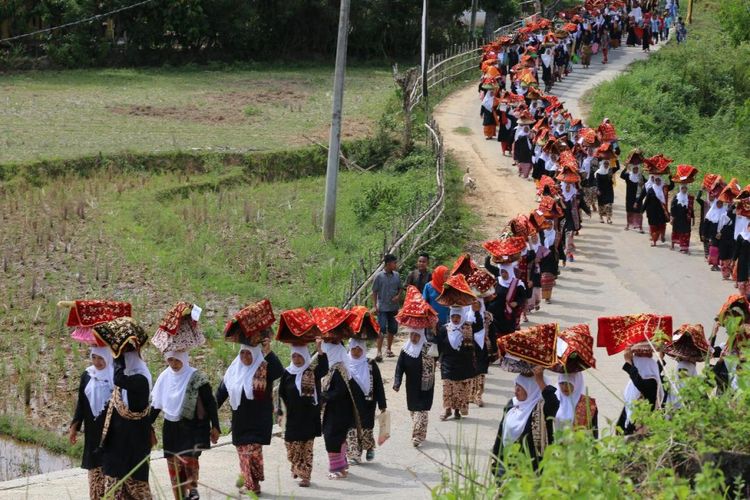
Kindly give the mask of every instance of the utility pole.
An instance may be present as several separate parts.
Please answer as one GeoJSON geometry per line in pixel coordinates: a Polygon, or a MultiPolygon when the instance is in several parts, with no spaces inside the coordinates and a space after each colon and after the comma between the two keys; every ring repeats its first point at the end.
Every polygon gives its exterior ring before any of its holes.
{"type": "Polygon", "coordinates": [[[472,40],[475,39],[476,23],[476,19],[478,7],[478,0],[472,0],[471,12],[470,23],[470,36],[472,40]]]}
{"type": "Polygon", "coordinates": [[[324,240],[329,242],[334,239],[335,231],[336,201],[337,179],[339,165],[343,99],[349,23],[350,0],[341,0],[337,44],[334,80],[332,117],[327,164],[323,230],[324,240]]]}
{"type": "Polygon", "coordinates": [[[423,0],[422,24],[421,37],[421,60],[422,82],[422,91],[425,114],[425,121],[429,123],[428,83],[427,67],[428,63],[427,52],[427,35],[428,13],[428,4],[429,0],[423,0]]]}

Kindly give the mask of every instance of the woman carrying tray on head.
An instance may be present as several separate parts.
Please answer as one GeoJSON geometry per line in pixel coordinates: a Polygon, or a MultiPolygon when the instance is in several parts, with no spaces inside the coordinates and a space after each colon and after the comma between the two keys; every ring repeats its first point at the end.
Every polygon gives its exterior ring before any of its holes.
{"type": "Polygon", "coordinates": [[[472,306],[453,305],[450,309],[450,319],[448,323],[439,327],[438,331],[437,342],[440,354],[441,374],[443,381],[443,404],[445,411],[440,420],[447,420],[452,414],[456,420],[468,414],[468,406],[473,380],[476,374],[476,356],[473,334],[477,332],[483,328],[483,319],[480,313],[480,306],[471,292],[468,285],[462,275],[451,277],[446,284],[446,289],[453,279],[456,285],[455,289],[472,302],[472,306]],[[474,321],[470,323],[466,321],[469,307],[474,313],[474,321]]]}
{"type": "Polygon", "coordinates": [[[149,416],[149,396],[151,388],[152,378],[147,366],[140,355],[140,349],[145,343],[147,337],[141,326],[131,318],[122,317],[95,327],[98,336],[118,355],[114,362],[114,390],[107,409],[103,432],[103,448],[102,461],[103,471],[106,477],[106,492],[114,494],[114,498],[152,499],[149,485],[149,466],[148,459],[152,445],[152,428],[149,416]],[[114,487],[123,480],[115,492],[114,487]]]}
{"type": "Polygon", "coordinates": [[[190,366],[188,352],[167,351],[163,354],[168,366],[158,377],[152,393],[151,421],[155,421],[161,411],[165,414],[162,437],[173,494],[176,500],[198,500],[199,459],[202,450],[210,449],[210,442],[216,444],[221,433],[218,415],[217,404],[207,377],[204,373],[190,366]]]}
{"type": "Polygon", "coordinates": [[[73,419],[69,428],[69,439],[71,444],[77,444],[77,434],[83,425],[84,433],[84,442],[82,462],[82,468],[88,469],[89,495],[92,500],[97,500],[105,494],[105,480],[101,465],[101,457],[96,454],[96,449],[100,446],[102,430],[105,416],[104,410],[114,389],[114,371],[112,354],[109,347],[100,347],[92,346],[90,354],[91,364],[81,375],[78,393],[78,399],[73,419]]]}
{"type": "Polygon", "coordinates": [[[232,432],[232,443],[237,449],[245,489],[259,496],[261,489],[260,482],[264,480],[264,464],[262,446],[270,444],[273,424],[273,407],[272,396],[273,382],[282,375],[284,369],[276,354],[269,350],[265,356],[260,345],[253,346],[242,344],[238,354],[227,370],[216,393],[216,399],[219,409],[228,399],[232,410],[231,428],[232,432]]]}
{"type": "Polygon", "coordinates": [[[434,310],[423,298],[415,287],[408,287],[406,297],[402,308],[397,315],[396,319],[409,336],[403,347],[396,364],[393,385],[393,391],[399,392],[404,376],[406,377],[406,389],[407,407],[412,417],[412,443],[414,447],[419,447],[426,438],[429,412],[432,408],[434,393],[436,359],[429,352],[429,348],[426,341],[426,329],[435,327],[439,318],[434,310]]]}
{"type": "Polygon", "coordinates": [[[595,400],[586,394],[586,387],[582,371],[575,373],[559,373],[558,378],[556,396],[560,403],[555,418],[555,429],[559,430],[566,427],[580,428],[591,430],[595,438],[598,438],[598,410],[595,400]]]}
{"type": "Polygon", "coordinates": [[[535,366],[532,374],[519,374],[515,381],[515,395],[504,408],[503,415],[492,451],[493,472],[500,478],[506,473],[502,463],[505,451],[511,446],[517,443],[523,448],[528,450],[535,471],[546,447],[552,442],[553,434],[553,420],[559,409],[559,402],[555,394],[556,388],[545,383],[544,376],[544,368],[540,366],[535,366]]]}
{"type": "Polygon", "coordinates": [[[155,421],[161,412],[164,416],[162,439],[173,493],[176,500],[198,500],[199,460],[202,450],[210,449],[210,443],[216,444],[221,433],[216,402],[207,376],[201,371],[190,366],[188,350],[203,344],[205,339],[197,324],[201,309],[186,302],[180,302],[166,314],[151,341],[162,353],[168,366],[158,377],[152,392],[151,422],[155,421]]]}
{"type": "Polygon", "coordinates": [[[624,353],[625,362],[622,369],[627,372],[630,378],[624,392],[625,405],[616,425],[626,435],[632,434],[638,429],[632,420],[633,404],[636,400],[645,399],[649,403],[652,410],[660,408],[664,399],[664,392],[661,380],[661,368],[653,357],[653,352],[648,344],[638,344],[626,349],[624,353]]]}
{"type": "Polygon", "coordinates": [[[355,384],[351,384],[352,394],[356,403],[360,418],[361,428],[361,436],[358,436],[359,430],[354,426],[350,428],[347,437],[347,459],[354,464],[362,463],[362,451],[366,452],[366,461],[372,461],[375,457],[375,442],[374,431],[376,407],[380,409],[381,414],[386,411],[386,398],[381,373],[375,362],[367,358],[367,346],[364,340],[353,338],[349,340],[348,370],[355,384]]]}
{"type": "Polygon", "coordinates": [[[229,399],[232,416],[231,420],[232,442],[238,453],[239,463],[244,482],[244,489],[257,495],[261,492],[261,482],[265,479],[262,446],[270,444],[274,419],[272,393],[274,381],[280,378],[284,369],[279,359],[270,349],[270,327],[275,320],[270,302],[265,300],[249,305],[238,312],[225,328],[225,339],[241,343],[239,352],[226,371],[216,393],[216,400],[219,408],[229,399]]]}
{"type": "Polygon", "coordinates": [[[348,367],[348,353],[343,344],[343,339],[351,336],[352,332],[346,322],[348,311],[332,307],[312,309],[311,314],[324,338],[318,349],[319,360],[315,372],[317,377],[321,379],[321,393],[324,403],[322,422],[322,432],[329,461],[329,471],[328,478],[334,480],[346,478],[348,474],[347,447],[347,434],[352,427],[356,427],[361,439],[361,424],[352,394],[352,382],[348,367]]]}
{"type": "Polygon", "coordinates": [[[277,408],[277,416],[280,422],[285,414],[286,420],[284,439],[293,478],[300,480],[299,487],[309,487],[313,464],[313,453],[314,439],[321,435],[321,406],[322,402],[320,380],[315,374],[307,344],[314,341],[319,332],[309,313],[302,308],[282,312],[276,340],[291,344],[291,361],[281,377],[278,392],[280,400],[284,403],[285,410],[277,408]]]}
{"type": "MultiPolygon", "coordinates": [[[[291,350],[291,362],[282,375],[279,387],[279,396],[284,403],[286,410],[286,422],[284,439],[293,477],[300,479],[299,486],[306,487],[310,485],[313,462],[313,447],[315,437],[321,436],[320,403],[320,381],[315,375],[314,369],[310,367],[311,359],[310,354],[306,345],[292,345],[291,350]]],[[[281,417],[281,411],[276,413],[281,417]]]]}

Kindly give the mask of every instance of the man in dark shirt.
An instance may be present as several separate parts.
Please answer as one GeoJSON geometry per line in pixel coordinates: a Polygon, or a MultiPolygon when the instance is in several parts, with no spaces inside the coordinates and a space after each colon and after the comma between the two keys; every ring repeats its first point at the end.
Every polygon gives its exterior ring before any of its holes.
{"type": "Polygon", "coordinates": [[[411,285],[415,286],[422,294],[425,285],[432,279],[432,274],[428,271],[429,265],[429,255],[426,253],[420,253],[416,265],[416,269],[408,274],[405,287],[411,285]]]}
{"type": "Polygon", "coordinates": [[[392,346],[394,336],[397,332],[398,326],[396,320],[402,289],[399,274],[395,271],[398,267],[396,255],[386,254],[384,258],[384,269],[375,276],[372,289],[372,300],[381,330],[381,334],[377,341],[377,352],[376,361],[382,361],[382,351],[383,337],[387,335],[387,357],[393,357],[392,346]]]}

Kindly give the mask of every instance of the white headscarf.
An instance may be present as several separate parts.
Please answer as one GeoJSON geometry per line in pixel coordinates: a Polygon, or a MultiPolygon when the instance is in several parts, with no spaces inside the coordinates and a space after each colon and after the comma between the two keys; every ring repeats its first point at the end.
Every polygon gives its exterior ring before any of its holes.
{"type": "MultiPolygon", "coordinates": [[[[486,326],[483,322],[483,328],[473,334],[475,342],[477,343],[480,348],[483,348],[485,344],[485,328],[486,326]]],[[[471,307],[467,307],[465,322],[470,323],[475,323],[475,311],[471,307]]],[[[480,309],[479,313],[482,318],[484,318],[486,308],[483,300],[480,299],[480,309]]]]}
{"type": "Polygon", "coordinates": [[[105,368],[101,370],[97,369],[93,364],[85,369],[90,378],[84,390],[87,399],[93,416],[96,418],[103,410],[112,393],[114,386],[113,378],[114,374],[113,359],[111,351],[108,347],[91,347],[90,356],[95,355],[102,357],[106,364],[105,368]]]}
{"type": "MultiPolygon", "coordinates": [[[[305,371],[310,367],[311,361],[311,357],[307,347],[305,346],[301,346],[291,345],[291,354],[297,354],[303,357],[304,361],[303,366],[297,367],[291,360],[289,365],[286,369],[287,372],[295,376],[295,384],[301,397],[302,395],[302,378],[305,371]]],[[[316,405],[318,401],[316,388],[314,391],[313,397],[316,405]]]]}
{"type": "Polygon", "coordinates": [[[174,358],[182,362],[182,366],[179,371],[175,371],[170,367],[165,368],[158,377],[151,395],[152,407],[163,411],[165,420],[176,422],[181,419],[181,413],[187,387],[192,376],[196,369],[189,365],[189,357],[187,352],[166,351],[164,354],[164,359],[174,358]]]}
{"type": "Polygon", "coordinates": [[[369,394],[371,389],[370,376],[370,370],[367,355],[367,349],[365,341],[357,339],[350,339],[349,341],[348,368],[350,375],[362,390],[365,395],[369,394]],[[355,358],[350,351],[358,346],[363,352],[359,358],[355,358]]]}
{"type": "Polygon", "coordinates": [[[686,192],[682,192],[682,190],[678,190],[676,197],[676,200],[678,204],[682,206],[687,208],[688,204],[688,193],[686,192]]]}
{"type": "Polygon", "coordinates": [[[498,277],[498,283],[502,286],[507,288],[511,285],[512,281],[515,277],[515,268],[517,265],[515,262],[510,264],[501,264],[499,267],[500,271],[506,271],[509,277],[506,279],[501,278],[503,273],[499,272],[498,277]]]}
{"type": "Polygon", "coordinates": [[[483,98],[482,105],[487,111],[492,112],[493,110],[494,98],[494,94],[492,90],[487,90],[483,98]]]}
{"type": "Polygon", "coordinates": [[[706,219],[713,223],[717,223],[717,231],[721,231],[726,224],[730,222],[730,220],[727,214],[727,207],[725,203],[720,209],[717,205],[717,200],[712,202],[711,207],[706,215],[706,219]]]}
{"type": "Polygon", "coordinates": [[[663,186],[663,180],[660,176],[654,175],[650,175],[648,180],[643,188],[647,191],[651,188],[658,200],[662,203],[666,203],[663,186]],[[662,184],[657,185],[655,181],[656,178],[662,179],[662,184]]]}
{"type": "Polygon", "coordinates": [[[639,173],[634,173],[632,169],[631,169],[629,173],[629,180],[634,183],[640,183],[640,182],[642,178],[642,174],[639,169],[639,173]]]}
{"type": "Polygon", "coordinates": [[[559,375],[558,380],[558,387],[556,395],[560,403],[559,408],[555,417],[555,422],[557,429],[573,423],[575,416],[575,411],[578,404],[579,400],[585,391],[585,385],[582,371],[575,373],[564,373],[559,375]],[[573,392],[568,396],[565,395],[560,388],[560,383],[567,382],[573,386],[573,392]]]}
{"type": "MultiPolygon", "coordinates": [[[[657,384],[656,408],[660,408],[664,395],[657,362],[652,357],[633,356],[633,364],[638,371],[639,375],[644,379],[654,379],[657,384]]],[[[626,416],[626,425],[630,424],[633,407],[632,403],[643,396],[630,379],[624,391],[624,396],[626,416]]]]}
{"type": "Polygon", "coordinates": [[[682,405],[680,401],[679,394],[680,389],[684,386],[684,382],[681,379],[685,377],[692,377],[697,375],[697,370],[695,362],[683,361],[678,361],[676,373],[670,380],[670,390],[667,396],[667,404],[671,405],[675,408],[680,408],[682,405]],[[684,374],[680,372],[683,371],[688,372],[684,374]]]}
{"type": "Polygon", "coordinates": [[[554,228],[550,229],[545,229],[544,232],[544,240],[543,244],[547,249],[551,249],[555,242],[556,234],[556,232],[554,228]]]}
{"type": "Polygon", "coordinates": [[[590,172],[591,162],[593,159],[593,157],[588,155],[582,160],[581,165],[579,171],[582,177],[588,177],[588,176],[590,172]]]}
{"type": "Polygon", "coordinates": [[[240,406],[243,392],[248,400],[254,400],[253,380],[254,376],[264,359],[261,346],[254,347],[242,344],[239,351],[249,351],[252,355],[252,360],[249,366],[245,365],[242,361],[239,353],[227,369],[223,378],[223,381],[228,393],[231,407],[234,411],[240,406]]]}
{"type": "MultiPolygon", "coordinates": [[[[125,364],[124,375],[127,376],[142,375],[147,379],[149,386],[149,392],[152,387],[152,376],[148,367],[138,351],[127,351],[123,353],[123,357],[125,364]]],[[[121,393],[123,402],[129,407],[128,397],[126,389],[122,389],[121,393]]]]}
{"type": "Polygon", "coordinates": [[[541,55],[541,58],[545,67],[550,67],[554,59],[554,57],[552,53],[550,48],[546,49],[544,54],[541,55]]]}
{"type": "Polygon", "coordinates": [[[523,387],[527,394],[527,398],[523,401],[518,401],[515,396],[512,400],[513,407],[507,412],[503,421],[503,427],[502,438],[504,446],[509,446],[518,440],[522,435],[528,420],[535,407],[542,397],[542,392],[533,376],[531,377],[519,374],[516,378],[515,383],[523,387]]]}
{"type": "Polygon", "coordinates": [[[599,162],[598,171],[597,169],[596,174],[602,175],[606,175],[609,174],[609,164],[604,160],[603,160],[599,162]]]}
{"type": "Polygon", "coordinates": [[[413,358],[419,358],[421,354],[424,345],[426,341],[425,335],[423,329],[406,328],[405,330],[409,337],[408,341],[403,345],[402,350],[404,353],[413,358]],[[415,333],[420,336],[419,340],[415,345],[412,341],[410,336],[415,333]]]}
{"type": "Polygon", "coordinates": [[[450,307],[449,321],[445,325],[447,333],[447,336],[449,343],[454,350],[459,350],[463,340],[462,327],[465,320],[465,310],[463,306],[453,306],[450,307]],[[461,315],[462,321],[458,324],[454,324],[450,319],[454,315],[461,315]]]}
{"type": "Polygon", "coordinates": [[[562,191],[562,195],[565,202],[569,202],[577,195],[578,191],[574,184],[570,184],[570,190],[566,191],[565,189],[568,184],[567,182],[562,182],[561,185],[562,191]]]}
{"type": "MultiPolygon", "coordinates": [[[[744,231],[750,237],[750,233],[747,232],[747,228],[750,221],[747,217],[737,214],[735,219],[734,236],[735,241],[744,231]]],[[[749,241],[748,237],[743,236],[743,238],[749,241]]]]}
{"type": "Polygon", "coordinates": [[[348,353],[345,347],[340,343],[333,343],[323,341],[322,348],[323,352],[327,357],[329,368],[330,369],[336,364],[341,363],[345,368],[348,364],[348,353]]]}
{"type": "MultiPolygon", "coordinates": [[[[744,223],[744,227],[742,229],[739,233],[739,237],[740,237],[746,241],[750,242],[750,230],[748,230],[748,225],[750,222],[746,219],[748,218],[743,217],[743,219],[745,219],[744,223]]],[[[742,216],[737,216],[738,220],[742,216]]],[[[737,221],[736,224],[737,226],[737,221]]]]}

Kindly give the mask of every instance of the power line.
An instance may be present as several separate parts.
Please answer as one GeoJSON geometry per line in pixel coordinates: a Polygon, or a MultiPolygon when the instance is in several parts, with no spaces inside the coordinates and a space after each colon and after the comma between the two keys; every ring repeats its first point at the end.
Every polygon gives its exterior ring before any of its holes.
{"type": "Polygon", "coordinates": [[[29,37],[44,33],[46,33],[93,21],[106,17],[147,4],[154,0],[143,0],[143,1],[105,13],[95,15],[87,18],[53,27],[47,28],[24,34],[2,39],[0,39],[0,43],[5,43],[29,37]]]}

